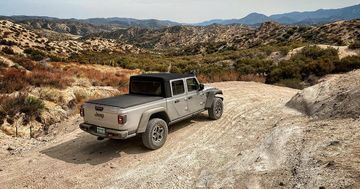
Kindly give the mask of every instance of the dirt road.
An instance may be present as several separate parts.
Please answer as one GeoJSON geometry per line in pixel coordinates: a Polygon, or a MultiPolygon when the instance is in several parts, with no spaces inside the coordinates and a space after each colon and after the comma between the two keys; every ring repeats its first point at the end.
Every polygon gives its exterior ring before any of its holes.
{"type": "MultiPolygon", "coordinates": [[[[223,117],[217,121],[208,121],[206,113],[200,115],[191,120],[180,123],[170,127],[168,139],[164,147],[155,151],[150,151],[142,147],[140,137],[122,141],[107,140],[97,141],[95,137],[76,129],[32,150],[14,155],[6,155],[0,162],[0,188],[187,188],[320,188],[338,188],[343,187],[360,188],[360,120],[330,120],[318,121],[312,120],[291,109],[285,107],[285,103],[296,94],[297,90],[249,82],[226,82],[211,84],[224,90],[225,104],[225,111],[223,117]]],[[[73,129],[80,120],[75,118],[62,126],[73,129]]]]}

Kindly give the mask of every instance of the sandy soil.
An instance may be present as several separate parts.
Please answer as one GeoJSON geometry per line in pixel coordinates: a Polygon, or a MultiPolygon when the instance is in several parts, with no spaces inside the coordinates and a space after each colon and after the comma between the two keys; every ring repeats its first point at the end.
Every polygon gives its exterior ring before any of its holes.
{"type": "Polygon", "coordinates": [[[0,188],[188,188],[349,188],[360,188],[360,121],[351,119],[313,120],[292,109],[287,108],[285,104],[299,91],[292,89],[249,82],[226,82],[211,84],[224,90],[225,104],[225,111],[221,120],[213,121],[208,120],[206,113],[200,115],[191,120],[182,122],[170,127],[167,143],[161,149],[154,151],[146,150],[142,145],[139,137],[122,141],[106,140],[97,142],[96,138],[77,129],[77,125],[81,120],[76,117],[71,119],[62,125],[62,129],[53,140],[39,144],[37,147],[14,154],[0,154],[0,188]]]}

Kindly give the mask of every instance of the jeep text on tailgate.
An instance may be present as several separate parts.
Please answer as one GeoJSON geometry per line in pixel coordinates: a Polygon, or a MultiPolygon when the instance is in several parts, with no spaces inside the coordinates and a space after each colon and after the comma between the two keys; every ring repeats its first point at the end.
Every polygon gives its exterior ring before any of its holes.
{"type": "Polygon", "coordinates": [[[222,94],[222,90],[200,84],[195,76],[190,74],[155,73],[157,74],[143,74],[130,77],[129,94],[122,95],[108,98],[88,101],[80,108],[80,113],[85,122],[80,124],[80,128],[85,131],[97,136],[101,139],[105,138],[122,139],[126,139],[141,133],[143,144],[150,149],[157,149],[163,146],[166,140],[168,132],[168,126],[177,122],[191,117],[194,115],[207,110],[210,118],[215,120],[221,118],[223,111],[223,97],[217,96],[222,94]]]}

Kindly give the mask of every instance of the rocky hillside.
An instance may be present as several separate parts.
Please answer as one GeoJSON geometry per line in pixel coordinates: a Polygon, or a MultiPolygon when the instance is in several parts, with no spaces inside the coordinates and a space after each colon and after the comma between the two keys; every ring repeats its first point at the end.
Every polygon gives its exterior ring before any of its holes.
{"type": "MultiPolygon", "coordinates": [[[[122,43],[111,39],[91,38],[84,40],[77,40],[69,38],[70,39],[56,41],[52,41],[42,35],[29,30],[22,26],[9,21],[4,20],[0,21],[0,47],[5,53],[10,54],[17,53],[22,54],[25,49],[35,49],[43,51],[47,53],[59,55],[66,56],[72,53],[78,53],[82,51],[111,51],[123,53],[128,52],[137,53],[139,49],[127,44],[122,43]]],[[[59,34],[52,31],[50,35],[55,35],[59,34]]]]}
{"type": "Polygon", "coordinates": [[[356,119],[360,118],[360,70],[356,70],[347,74],[333,75],[323,79],[320,83],[311,87],[307,88],[300,92],[291,99],[287,104],[287,106],[294,108],[310,116],[318,118],[351,118],[356,119]]]}
{"type": "Polygon", "coordinates": [[[116,29],[120,29],[120,26],[108,24],[109,25],[95,25],[74,19],[59,19],[55,18],[37,17],[17,16],[12,17],[2,17],[2,18],[21,25],[29,29],[34,30],[38,29],[49,30],[54,31],[60,33],[65,33],[75,35],[79,35],[81,36],[90,34],[95,33],[107,31],[107,32],[112,31],[116,29]]]}
{"type": "Polygon", "coordinates": [[[204,48],[216,48],[217,50],[227,48],[246,48],[273,43],[296,41],[315,43],[322,43],[332,45],[342,45],[350,43],[360,39],[358,30],[360,27],[360,20],[353,20],[351,21],[342,21],[315,27],[293,26],[283,25],[273,22],[267,22],[263,24],[258,28],[254,28],[245,26],[237,25],[224,26],[220,25],[212,25],[207,27],[195,26],[176,26],[159,30],[132,28],[119,30],[111,32],[103,32],[96,34],[89,35],[88,37],[100,37],[110,39],[115,39],[144,48],[152,48],[156,50],[163,50],[171,48],[180,49],[192,49],[197,52],[204,48]]]}

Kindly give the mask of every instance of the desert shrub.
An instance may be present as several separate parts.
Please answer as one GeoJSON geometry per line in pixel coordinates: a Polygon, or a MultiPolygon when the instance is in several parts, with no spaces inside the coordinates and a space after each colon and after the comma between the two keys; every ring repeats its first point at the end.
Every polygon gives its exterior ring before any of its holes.
{"type": "Polygon", "coordinates": [[[307,58],[313,59],[313,60],[325,57],[336,57],[338,56],[338,52],[336,49],[332,48],[323,49],[317,46],[305,46],[301,51],[301,52],[294,56],[303,56],[307,58]]]}
{"type": "Polygon", "coordinates": [[[10,47],[8,47],[6,46],[2,48],[2,52],[4,52],[6,54],[15,54],[14,50],[10,47]]]}
{"type": "Polygon", "coordinates": [[[4,31],[2,38],[5,38],[9,37],[12,32],[6,31],[5,33],[4,31]]]}
{"type": "Polygon", "coordinates": [[[26,75],[25,71],[20,70],[15,68],[8,68],[10,69],[3,70],[1,71],[0,78],[0,92],[3,93],[12,93],[12,92],[21,90],[27,87],[28,85],[27,81],[26,80],[26,75]]]}
{"type": "Polygon", "coordinates": [[[17,45],[17,43],[16,42],[4,39],[1,39],[0,41],[0,45],[4,45],[9,46],[17,45]]]}
{"type": "Polygon", "coordinates": [[[241,75],[254,74],[259,74],[268,73],[272,63],[270,61],[266,61],[258,59],[239,59],[234,66],[235,66],[235,68],[241,75]]]}
{"type": "Polygon", "coordinates": [[[360,49],[360,41],[358,40],[356,40],[356,41],[352,43],[349,45],[349,49],[360,49]]]}
{"type": "Polygon", "coordinates": [[[65,59],[61,57],[54,55],[49,55],[50,61],[55,62],[61,62],[65,61],[65,59]]]}
{"type": "Polygon", "coordinates": [[[360,56],[349,56],[344,58],[339,61],[335,62],[335,68],[334,72],[336,73],[341,72],[347,72],[356,69],[360,69],[360,56]]]}
{"type": "Polygon", "coordinates": [[[39,68],[35,68],[27,77],[27,80],[29,84],[35,86],[35,87],[50,86],[58,88],[64,88],[71,85],[72,81],[70,78],[64,76],[61,72],[57,71],[50,71],[46,69],[39,68]]]}
{"type": "Polygon", "coordinates": [[[22,56],[13,56],[9,58],[14,62],[17,63],[26,69],[31,71],[32,70],[34,69],[35,65],[35,63],[30,59],[26,57],[22,56]]]}
{"type": "Polygon", "coordinates": [[[8,115],[11,119],[13,117],[18,113],[23,113],[25,114],[25,118],[24,123],[25,124],[30,120],[33,118],[38,117],[43,110],[44,109],[44,105],[43,101],[34,97],[30,96],[26,94],[19,94],[18,96],[12,97],[4,97],[0,98],[1,103],[0,108],[0,114],[4,115],[8,115]]]}
{"type": "Polygon", "coordinates": [[[34,49],[30,48],[28,48],[24,50],[24,53],[29,55],[31,58],[32,59],[36,61],[39,61],[44,59],[46,55],[45,53],[39,50],[34,49]]]}
{"type": "Polygon", "coordinates": [[[2,60],[0,60],[0,69],[8,66],[9,65],[2,60]]]}
{"type": "Polygon", "coordinates": [[[310,75],[321,76],[328,74],[333,72],[335,68],[335,62],[339,61],[338,54],[337,50],[332,48],[322,49],[316,46],[307,46],[302,49],[302,51],[295,55],[289,60],[280,62],[277,66],[273,66],[269,74],[267,75],[266,82],[272,84],[281,82],[286,84],[286,86],[295,86],[296,81],[302,81],[307,79],[310,75]]]}

